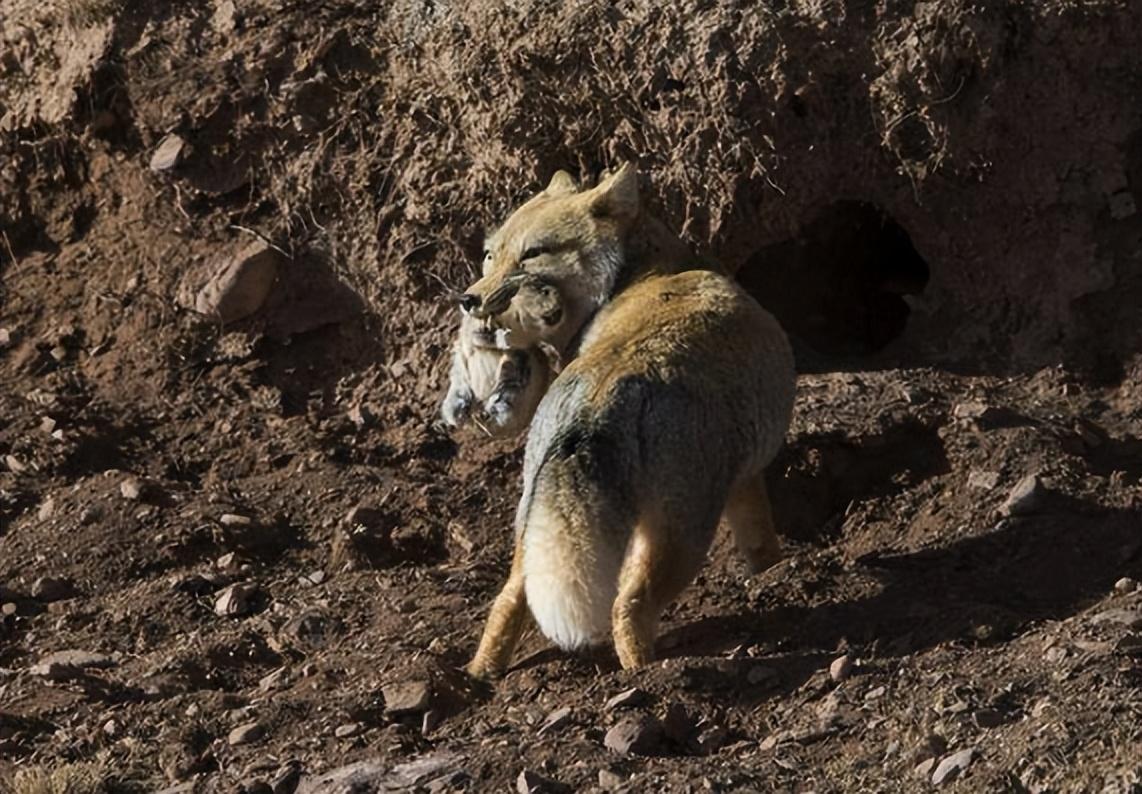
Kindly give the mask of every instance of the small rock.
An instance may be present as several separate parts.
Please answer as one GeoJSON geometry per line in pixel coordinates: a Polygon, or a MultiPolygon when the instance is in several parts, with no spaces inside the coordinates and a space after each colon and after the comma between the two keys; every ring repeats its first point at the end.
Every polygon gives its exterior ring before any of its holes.
{"type": "Polygon", "coordinates": [[[431,687],[427,681],[411,681],[394,683],[385,685],[382,690],[386,712],[394,716],[424,712],[430,707],[432,698],[431,687]]]}
{"type": "Polygon", "coordinates": [[[341,739],[354,737],[363,732],[365,726],[360,723],[354,722],[341,725],[336,728],[334,732],[335,737],[341,739]]]}
{"type": "Polygon", "coordinates": [[[27,466],[18,458],[14,455],[8,454],[4,458],[5,465],[10,472],[17,474],[27,471],[27,466]]]}
{"type": "Polygon", "coordinates": [[[878,686],[871,689],[866,693],[864,699],[868,701],[876,700],[882,697],[886,692],[886,688],[883,686],[878,686]]]}
{"type": "Polygon", "coordinates": [[[56,505],[53,497],[48,497],[40,506],[37,512],[37,516],[40,521],[48,521],[54,514],[56,505]]]}
{"type": "Polygon", "coordinates": [[[236,746],[253,743],[261,739],[265,733],[263,726],[256,722],[251,722],[238,726],[229,732],[227,741],[230,746],[236,746]]]}
{"type": "Polygon", "coordinates": [[[216,559],[214,563],[215,567],[221,570],[237,569],[239,566],[239,559],[236,552],[229,552],[216,559]]]}
{"type": "Polygon", "coordinates": [[[1114,591],[1119,594],[1127,594],[1135,591],[1138,587],[1138,582],[1134,579],[1130,577],[1122,577],[1115,582],[1114,587],[1114,591]]]}
{"type": "Polygon", "coordinates": [[[539,729],[538,733],[542,735],[558,732],[568,726],[571,722],[572,711],[570,707],[561,707],[548,714],[543,723],[539,729]]]}
{"type": "Polygon", "coordinates": [[[69,664],[58,662],[41,662],[29,668],[28,672],[32,675],[54,681],[63,681],[79,677],[83,675],[82,670],[69,664]]]}
{"type": "Polygon", "coordinates": [[[57,362],[62,363],[68,358],[68,349],[60,344],[51,348],[49,352],[50,356],[57,362]]]}
{"type": "Polygon", "coordinates": [[[71,598],[77,595],[77,590],[72,580],[62,577],[40,577],[33,582],[30,594],[33,599],[43,602],[52,602],[71,598]]]}
{"type": "Polygon", "coordinates": [[[922,778],[928,778],[931,774],[932,770],[936,763],[936,758],[928,758],[916,765],[913,773],[922,778]]]}
{"type": "Polygon", "coordinates": [[[1129,629],[1135,629],[1142,628],[1142,609],[1115,608],[1102,611],[1091,618],[1091,623],[1098,625],[1108,624],[1124,626],[1129,629]]]}
{"type": "Polygon", "coordinates": [[[5,349],[10,346],[12,337],[9,329],[4,327],[0,327],[0,349],[5,349]]]}
{"type": "Polygon", "coordinates": [[[1015,485],[1000,509],[1001,515],[1010,516],[1029,515],[1037,512],[1042,509],[1047,495],[1046,489],[1037,475],[1033,474],[1024,477],[1015,485]]]}
{"type": "Polygon", "coordinates": [[[940,785],[957,779],[971,764],[975,758],[975,748],[968,748],[947,756],[939,762],[932,774],[931,780],[934,785],[940,785]]]}
{"type": "Polygon", "coordinates": [[[305,583],[314,586],[322,584],[326,578],[325,572],[321,570],[315,570],[302,577],[305,583]]]}
{"type": "Polygon", "coordinates": [[[853,663],[851,657],[846,654],[835,659],[830,665],[829,670],[830,678],[835,682],[841,682],[847,679],[851,674],[853,663]]]}
{"type": "Polygon", "coordinates": [[[277,277],[279,267],[285,257],[262,240],[248,246],[231,259],[220,266],[212,278],[199,291],[195,299],[195,310],[201,314],[215,316],[224,324],[242,319],[256,312],[268,297],[277,277]]]}
{"type": "Polygon", "coordinates": [[[600,769],[598,773],[598,782],[601,789],[608,790],[617,789],[625,785],[627,781],[624,777],[609,770],[605,769],[600,769]]]}
{"type": "Polygon", "coordinates": [[[144,483],[138,478],[133,476],[125,479],[120,483],[120,492],[123,498],[130,500],[137,500],[141,498],[144,490],[144,483]]]}
{"type": "Polygon", "coordinates": [[[651,699],[650,695],[646,692],[638,688],[631,688],[616,695],[607,700],[605,704],[604,709],[608,711],[623,708],[629,708],[641,706],[648,704],[651,699]]]}
{"type": "Polygon", "coordinates": [[[614,752],[621,754],[651,755],[661,746],[663,731],[661,723],[655,718],[648,716],[623,719],[608,730],[604,737],[604,746],[614,752]]]}
{"type": "Polygon", "coordinates": [[[154,151],[150,160],[149,166],[152,171],[159,172],[169,171],[177,166],[183,153],[185,142],[179,135],[172,133],[164,137],[154,151]]]}
{"type": "Polygon", "coordinates": [[[58,424],[56,420],[50,416],[46,416],[41,419],[40,426],[41,431],[49,435],[51,435],[56,429],[58,424]]]}
{"type": "Polygon", "coordinates": [[[219,518],[219,522],[225,526],[236,527],[242,527],[251,526],[253,522],[250,517],[238,514],[230,513],[224,513],[219,518]]]}
{"type": "Polygon", "coordinates": [[[571,791],[569,787],[563,784],[545,777],[535,772],[524,769],[517,778],[516,787],[518,794],[554,794],[571,791]]]}
{"type": "Polygon", "coordinates": [[[967,483],[969,487],[989,491],[994,489],[999,483],[1000,477],[999,472],[979,470],[974,470],[969,473],[967,483]]]}
{"type": "Polygon", "coordinates": [[[109,719],[102,725],[102,731],[109,737],[117,737],[121,732],[121,727],[117,721],[113,719],[109,719]]]}
{"type": "Polygon", "coordinates": [[[217,615],[227,617],[239,617],[251,614],[254,610],[254,600],[258,593],[258,589],[251,585],[238,583],[230,586],[220,592],[215,601],[214,610],[217,615]]]}
{"type": "Polygon", "coordinates": [[[973,420],[981,418],[989,411],[990,407],[985,402],[974,400],[961,403],[954,406],[952,413],[955,418],[966,420],[973,420]]]}
{"type": "Polygon", "coordinates": [[[18,611],[18,604],[11,602],[4,602],[0,607],[0,616],[6,617],[15,615],[18,611]]]}

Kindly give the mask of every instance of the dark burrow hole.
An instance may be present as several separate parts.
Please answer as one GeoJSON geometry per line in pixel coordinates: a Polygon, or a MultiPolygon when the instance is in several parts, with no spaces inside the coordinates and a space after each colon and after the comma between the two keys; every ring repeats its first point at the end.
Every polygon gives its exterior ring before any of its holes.
{"type": "Polygon", "coordinates": [[[842,201],[829,206],[804,227],[797,237],[759,249],[738,271],[738,280],[761,304],[773,313],[791,337],[823,355],[864,356],[878,351],[903,332],[911,309],[903,296],[921,293],[929,278],[929,265],[916,251],[906,231],[883,210],[868,202],[842,201]]]}

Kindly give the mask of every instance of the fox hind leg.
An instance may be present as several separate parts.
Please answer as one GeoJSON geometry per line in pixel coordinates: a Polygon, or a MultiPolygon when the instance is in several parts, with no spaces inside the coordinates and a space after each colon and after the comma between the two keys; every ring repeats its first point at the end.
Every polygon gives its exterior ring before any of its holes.
{"type": "Polygon", "coordinates": [[[693,579],[703,562],[705,549],[674,541],[666,529],[657,522],[640,521],[631,540],[620,574],[618,593],[612,609],[613,639],[620,663],[624,669],[636,668],[652,662],[659,616],[693,579]]]}
{"type": "Polygon", "coordinates": [[[745,561],[751,574],[766,570],[782,559],[781,546],[774,523],[763,470],[742,478],[733,487],[722,516],[733,533],[735,545],[745,561]]]}
{"type": "Polygon", "coordinates": [[[497,677],[507,668],[524,628],[528,613],[524,585],[521,544],[517,540],[510,574],[508,580],[493,603],[477,651],[465,670],[474,678],[485,679],[497,677]]]}

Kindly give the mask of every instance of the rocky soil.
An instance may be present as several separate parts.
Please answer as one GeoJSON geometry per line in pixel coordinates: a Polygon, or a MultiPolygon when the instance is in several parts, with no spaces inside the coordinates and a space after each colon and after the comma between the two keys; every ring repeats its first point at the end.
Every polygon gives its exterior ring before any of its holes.
{"type": "Polygon", "coordinates": [[[16,792],[669,791],[1142,791],[1142,105],[1142,10],[1128,2],[706,3],[455,4],[243,1],[5,0],[0,9],[0,786],[16,792]],[[791,330],[801,371],[795,424],[768,477],[789,558],[752,579],[720,538],[706,570],[665,619],[656,665],[623,673],[610,653],[569,657],[531,635],[502,683],[477,687],[460,673],[508,565],[520,445],[445,434],[435,422],[456,315],[448,297],[473,278],[483,231],[561,166],[588,178],[625,158],[640,162],[649,201],[701,254],[719,257],[791,330]]]}

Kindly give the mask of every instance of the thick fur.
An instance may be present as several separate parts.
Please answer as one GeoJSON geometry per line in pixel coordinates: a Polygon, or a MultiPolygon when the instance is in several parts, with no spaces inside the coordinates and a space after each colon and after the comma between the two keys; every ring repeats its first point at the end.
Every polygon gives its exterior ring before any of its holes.
{"type": "Polygon", "coordinates": [[[599,197],[614,185],[527,202],[493,238],[492,264],[474,290],[487,295],[513,273],[542,263],[544,277],[559,286],[571,324],[584,311],[575,342],[555,339],[575,354],[544,395],[531,422],[524,461],[524,490],[515,521],[515,556],[507,584],[494,603],[480,646],[468,669],[476,677],[494,676],[507,666],[529,608],[543,633],[563,648],[576,648],[612,637],[623,667],[635,667],[652,659],[658,614],[695,577],[721,517],[726,518],[739,548],[755,570],[773,563],[780,556],[762,474],[783,440],[790,419],[794,390],[793,358],[785,336],[774,319],[730,279],[709,271],[682,272],[675,239],[656,246],[646,244],[661,233],[637,208],[637,179],[632,198],[625,183],[621,202],[599,197]],[[522,258],[540,240],[555,259],[522,258]],[[516,262],[496,269],[497,256],[516,262]]]}

